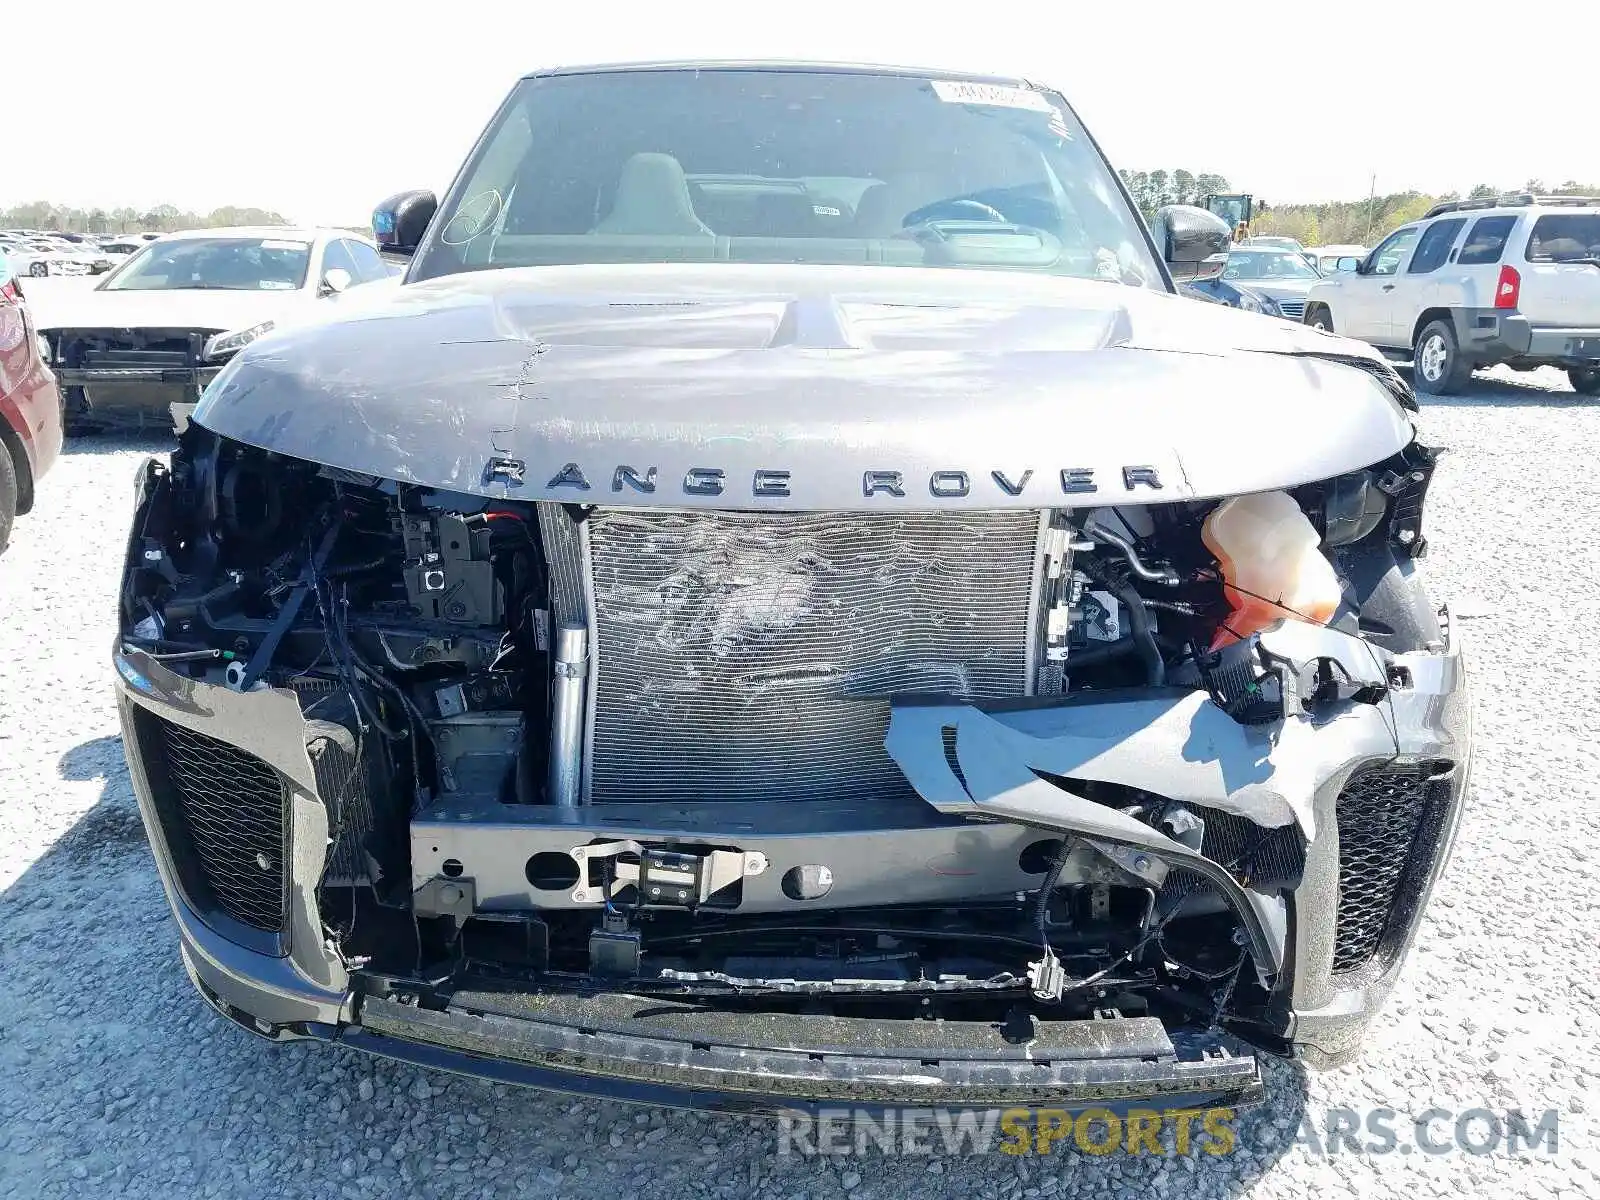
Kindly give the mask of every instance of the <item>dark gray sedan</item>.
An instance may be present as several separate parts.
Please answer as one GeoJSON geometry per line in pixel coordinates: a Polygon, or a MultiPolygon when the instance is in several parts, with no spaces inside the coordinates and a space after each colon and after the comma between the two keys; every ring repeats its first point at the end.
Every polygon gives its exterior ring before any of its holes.
{"type": "Polygon", "coordinates": [[[1271,299],[1281,315],[1296,321],[1303,319],[1306,297],[1311,286],[1324,277],[1299,254],[1285,249],[1240,246],[1231,250],[1221,278],[1225,282],[1246,285],[1254,294],[1271,299]]]}

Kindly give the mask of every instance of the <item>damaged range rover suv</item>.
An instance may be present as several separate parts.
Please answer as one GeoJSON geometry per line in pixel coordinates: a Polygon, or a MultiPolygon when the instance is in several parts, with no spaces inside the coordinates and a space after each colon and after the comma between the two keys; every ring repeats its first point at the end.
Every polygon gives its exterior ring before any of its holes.
{"type": "Polygon", "coordinates": [[[1064,99],[1025,81],[830,66],[665,64],[536,73],[517,84],[442,201],[406,192],[378,211],[381,240],[412,257],[404,280],[242,348],[207,389],[173,456],[144,467],[127,555],[115,662],[131,774],[193,982],[216,1009],[266,1038],[330,1038],[403,1059],[539,1085],[692,1106],[769,1110],[830,1102],[945,1105],[1251,1102],[1262,1094],[1257,1052],[1344,1061],[1394,980],[1455,831],[1469,765],[1468,712],[1459,648],[1417,569],[1434,452],[1416,439],[1408,389],[1369,349],[1300,326],[1179,298],[1173,283],[1219,246],[1193,211],[1164,214],[1153,237],[1064,99]]]}

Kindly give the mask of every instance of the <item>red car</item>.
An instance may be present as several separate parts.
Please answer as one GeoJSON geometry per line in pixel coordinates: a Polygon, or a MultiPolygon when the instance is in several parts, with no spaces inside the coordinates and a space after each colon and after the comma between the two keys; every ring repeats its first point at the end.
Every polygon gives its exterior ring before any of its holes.
{"type": "Polygon", "coordinates": [[[6,546],[15,515],[29,511],[33,505],[36,480],[51,466],[61,449],[63,433],[61,400],[55,377],[41,355],[32,320],[23,301],[20,281],[12,276],[4,258],[0,254],[0,449],[0,551],[6,546]]]}

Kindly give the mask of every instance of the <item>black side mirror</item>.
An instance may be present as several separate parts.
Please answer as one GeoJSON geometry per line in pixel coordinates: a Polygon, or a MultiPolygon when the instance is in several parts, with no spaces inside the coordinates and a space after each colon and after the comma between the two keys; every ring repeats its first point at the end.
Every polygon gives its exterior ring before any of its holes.
{"type": "Polygon", "coordinates": [[[1203,281],[1218,278],[1225,267],[1232,231],[1227,221],[1203,209],[1182,205],[1171,205],[1158,209],[1151,224],[1151,231],[1175,282],[1203,281]]]}
{"type": "Polygon", "coordinates": [[[396,194],[383,201],[374,211],[372,221],[374,236],[380,250],[386,253],[406,255],[412,254],[420,244],[439,204],[433,192],[425,190],[413,190],[396,194]]]}

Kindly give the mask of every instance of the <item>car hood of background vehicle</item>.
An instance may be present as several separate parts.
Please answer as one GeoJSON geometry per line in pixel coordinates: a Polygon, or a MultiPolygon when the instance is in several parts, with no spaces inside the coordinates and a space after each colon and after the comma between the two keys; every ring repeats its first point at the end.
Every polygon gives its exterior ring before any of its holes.
{"type": "Polygon", "coordinates": [[[35,298],[36,324],[40,330],[72,329],[141,328],[236,330],[277,319],[305,298],[302,291],[198,289],[171,289],[108,291],[83,288],[59,289],[35,298]]]}
{"type": "Polygon", "coordinates": [[[1239,287],[1246,288],[1274,299],[1284,298],[1301,299],[1307,296],[1310,290],[1321,279],[1237,279],[1228,281],[1239,287]]]}
{"type": "Polygon", "coordinates": [[[832,508],[1005,507],[1210,497],[1291,486],[1366,466],[1393,454],[1411,438],[1410,419],[1373,373],[1330,358],[1378,360],[1367,347],[1282,321],[1134,287],[1012,272],[862,267],[633,264],[489,270],[401,286],[356,288],[310,319],[246,347],[207,389],[192,419],[215,432],[261,448],[369,475],[484,496],[688,507],[832,508]],[[1097,491],[1063,495],[1061,472],[1089,468],[1097,491]],[[865,472],[900,472],[904,495],[864,488],[865,472]],[[618,475],[620,465],[659,482],[648,494],[618,475]],[[1153,469],[1161,490],[1142,484],[1134,466],[1153,469]]]}

